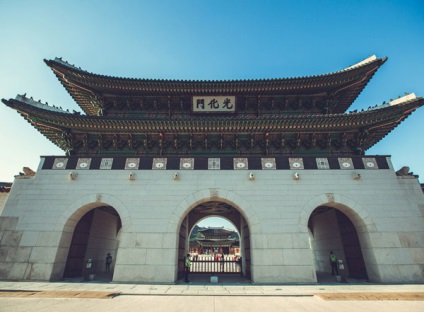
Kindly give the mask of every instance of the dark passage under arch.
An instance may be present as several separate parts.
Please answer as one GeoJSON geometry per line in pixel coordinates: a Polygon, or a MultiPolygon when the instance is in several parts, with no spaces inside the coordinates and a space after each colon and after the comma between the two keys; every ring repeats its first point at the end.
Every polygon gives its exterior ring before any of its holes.
{"type": "Polygon", "coordinates": [[[364,279],[368,279],[366,267],[361,248],[360,242],[357,231],[354,224],[346,214],[339,210],[328,206],[320,206],[313,211],[309,219],[308,225],[311,235],[311,245],[314,255],[318,281],[320,281],[320,276],[325,276],[332,273],[329,256],[331,250],[336,254],[338,260],[343,260],[344,272],[339,271],[340,274],[345,274],[347,278],[364,279]]]}
{"type": "Polygon", "coordinates": [[[115,209],[109,206],[101,206],[93,209],[84,214],[75,226],[70,245],[63,274],[63,278],[86,278],[86,274],[93,274],[94,278],[98,280],[112,280],[113,274],[113,263],[111,272],[105,272],[105,260],[108,253],[112,255],[115,264],[119,238],[118,234],[121,228],[121,219],[115,209]],[[89,258],[93,261],[88,271],[86,263],[89,258]]]}

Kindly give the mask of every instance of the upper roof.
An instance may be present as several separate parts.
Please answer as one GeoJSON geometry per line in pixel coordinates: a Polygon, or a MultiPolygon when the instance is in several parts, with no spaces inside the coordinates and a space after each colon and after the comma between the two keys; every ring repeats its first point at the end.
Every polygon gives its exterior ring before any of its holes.
{"type": "Polygon", "coordinates": [[[226,229],[223,227],[207,227],[209,228],[200,229],[197,231],[206,237],[224,236],[228,237],[229,236],[235,232],[234,230],[226,229]]]}
{"type": "Polygon", "coordinates": [[[52,69],[61,83],[86,114],[91,115],[97,115],[103,104],[101,99],[104,95],[127,96],[178,96],[211,95],[278,96],[293,95],[320,95],[325,94],[334,96],[336,103],[332,113],[341,113],[347,110],[364,88],[377,70],[387,59],[371,56],[363,61],[336,72],[320,75],[290,78],[243,80],[214,80],[210,81],[142,79],[126,78],[121,78],[90,73],[66,62],[59,58],[44,61],[52,69]]]}

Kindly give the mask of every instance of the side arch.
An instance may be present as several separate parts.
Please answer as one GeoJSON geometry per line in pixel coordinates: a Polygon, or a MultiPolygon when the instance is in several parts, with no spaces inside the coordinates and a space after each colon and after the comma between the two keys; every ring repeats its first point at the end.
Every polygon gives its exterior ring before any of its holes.
{"type": "Polygon", "coordinates": [[[100,193],[96,194],[85,196],[71,203],[67,209],[62,214],[54,226],[54,230],[58,236],[58,242],[57,251],[53,265],[50,280],[59,280],[62,278],[66,263],[74,231],[78,223],[87,213],[96,208],[103,207],[112,207],[117,214],[118,212],[120,225],[119,236],[120,237],[122,233],[130,231],[132,226],[128,211],[122,201],[108,194],[100,193]]]}
{"type": "Polygon", "coordinates": [[[352,199],[344,195],[331,193],[328,193],[315,196],[305,203],[300,214],[298,223],[300,232],[308,232],[308,225],[309,217],[316,208],[322,206],[326,206],[340,210],[349,217],[354,224],[358,233],[368,232],[366,233],[376,232],[377,228],[372,218],[364,208],[358,203],[352,199]]]}
{"type": "MultiPolygon", "coordinates": [[[[299,231],[307,232],[312,242],[315,242],[315,233],[310,231],[310,227],[314,228],[313,222],[317,216],[317,210],[319,214],[328,209],[335,209],[341,218],[344,214],[344,220],[350,220],[343,223],[343,227],[335,226],[335,229],[331,225],[332,220],[326,227],[324,223],[320,223],[322,228],[343,230],[349,228],[348,232],[354,233],[356,231],[356,240],[353,236],[347,240],[345,235],[343,235],[343,241],[349,244],[348,250],[352,251],[352,246],[357,246],[358,250],[357,254],[361,256],[366,269],[365,275],[367,275],[369,280],[376,282],[380,281],[380,272],[376,261],[376,257],[372,242],[372,235],[378,231],[374,221],[365,208],[364,208],[356,201],[344,195],[331,193],[328,193],[315,196],[305,203],[299,217],[299,231]],[[347,226],[350,221],[351,227],[347,226]]],[[[329,250],[325,250],[330,246],[320,245],[324,247],[319,249],[319,261],[315,257],[315,252],[311,246],[311,251],[313,258],[321,263],[317,271],[322,271],[322,266],[329,265],[328,258],[328,254],[329,250]]],[[[334,236],[328,236],[330,230],[325,230],[325,232],[321,231],[318,237],[318,241],[322,243],[323,234],[334,241],[341,238],[336,235],[342,235],[341,232],[333,233],[334,236]]],[[[354,258],[347,256],[347,262],[354,263],[354,258]]]]}
{"type": "Polygon", "coordinates": [[[70,204],[68,208],[64,211],[56,223],[55,227],[55,231],[66,231],[68,226],[75,226],[76,224],[83,215],[92,209],[101,206],[110,206],[114,208],[118,213],[121,219],[123,231],[129,231],[131,228],[131,219],[128,211],[125,206],[123,202],[116,198],[110,195],[102,193],[97,194],[84,196],[70,204]]]}

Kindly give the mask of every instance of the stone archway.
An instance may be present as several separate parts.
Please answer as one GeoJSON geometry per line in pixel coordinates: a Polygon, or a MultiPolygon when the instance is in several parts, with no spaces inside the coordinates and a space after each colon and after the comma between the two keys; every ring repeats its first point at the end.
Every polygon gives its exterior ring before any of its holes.
{"type": "Polygon", "coordinates": [[[237,210],[241,217],[241,222],[240,233],[244,240],[250,242],[247,247],[249,255],[241,260],[244,267],[248,267],[251,271],[246,273],[246,277],[248,274],[253,283],[255,278],[251,263],[251,254],[250,249],[251,239],[251,235],[262,234],[261,225],[256,211],[249,202],[242,197],[235,193],[230,191],[217,188],[211,188],[197,191],[188,196],[178,204],[172,214],[168,224],[168,232],[177,234],[175,262],[175,282],[178,278],[179,274],[182,270],[183,261],[187,248],[185,239],[188,237],[188,221],[187,217],[191,211],[197,206],[206,202],[215,201],[225,203],[233,207],[237,210]],[[185,238],[182,243],[181,237],[185,238]]]}
{"type": "Polygon", "coordinates": [[[315,263],[318,281],[332,281],[331,272],[332,272],[329,258],[330,250],[336,254],[338,259],[343,261],[344,267],[344,271],[339,273],[349,278],[379,281],[379,274],[369,236],[371,232],[375,231],[375,225],[368,213],[354,201],[344,196],[336,194],[325,194],[313,198],[303,209],[299,223],[303,231],[308,231],[311,243],[311,249],[315,263]]]}
{"type": "Polygon", "coordinates": [[[118,235],[121,229],[122,225],[119,215],[113,207],[107,206],[101,206],[92,209],[83,215],[76,225],[74,229],[66,260],[66,263],[63,274],[63,278],[79,278],[102,281],[111,281],[113,276],[113,258],[116,260],[118,241],[118,235]],[[112,264],[106,268],[105,263],[105,258],[110,255],[112,258],[112,264]]]}
{"type": "Polygon", "coordinates": [[[97,275],[96,279],[101,280],[109,281],[113,279],[113,267],[117,263],[119,242],[123,230],[128,231],[131,227],[131,222],[127,211],[122,202],[111,196],[106,194],[98,194],[84,197],[72,203],[59,219],[55,226],[55,230],[60,233],[60,239],[50,280],[59,280],[63,278],[80,278],[85,272],[81,265],[85,266],[88,258],[93,260],[91,272],[97,275]],[[113,262],[111,266],[111,273],[103,274],[105,270],[105,259],[109,252],[113,258],[113,262]]]}
{"type": "Polygon", "coordinates": [[[327,281],[330,273],[333,274],[330,264],[329,259],[330,252],[337,256],[337,260],[344,262],[337,265],[344,269],[338,270],[339,274],[344,277],[367,280],[368,276],[357,232],[355,227],[347,215],[338,209],[327,206],[320,206],[313,211],[309,219],[308,225],[311,235],[311,243],[314,254],[318,282],[327,281]]]}
{"type": "MultiPolygon", "coordinates": [[[[189,211],[180,226],[178,248],[178,278],[182,278],[184,271],[184,260],[186,255],[189,251],[189,236],[194,226],[203,218],[212,216],[226,219],[232,222],[235,226],[239,234],[240,240],[240,250],[238,258],[230,261],[234,261],[233,266],[238,268],[235,270],[227,271],[221,270],[218,265],[218,272],[214,272],[212,273],[218,276],[224,274],[230,274],[234,273],[245,277],[250,280],[251,278],[251,262],[250,239],[250,233],[248,224],[241,213],[233,206],[223,201],[213,200],[215,201],[208,201],[198,204],[189,211]]],[[[220,248],[218,252],[220,258],[223,253],[223,248],[220,248]]],[[[233,263],[227,263],[225,267],[230,267],[228,266],[233,263]]],[[[225,258],[228,259],[229,254],[225,254],[225,258]]],[[[211,257],[210,261],[216,261],[216,257],[215,260],[211,257]]],[[[204,273],[201,269],[198,273],[204,273]]],[[[212,262],[210,265],[214,266],[212,262]]],[[[210,268],[206,271],[209,272],[210,268]]]]}

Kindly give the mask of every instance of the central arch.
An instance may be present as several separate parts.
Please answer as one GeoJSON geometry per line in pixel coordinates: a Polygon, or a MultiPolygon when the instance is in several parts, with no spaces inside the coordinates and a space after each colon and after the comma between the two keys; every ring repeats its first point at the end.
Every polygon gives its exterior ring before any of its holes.
{"type": "MultiPolygon", "coordinates": [[[[199,262],[192,262],[192,275],[202,276],[216,275],[222,281],[229,276],[241,276],[251,280],[250,231],[246,221],[240,212],[234,207],[222,201],[208,201],[198,205],[191,210],[184,219],[180,226],[178,248],[178,278],[181,279],[184,273],[184,266],[185,256],[189,254],[190,246],[190,234],[197,223],[207,217],[221,217],[231,222],[236,228],[240,238],[240,245],[238,254],[230,253],[231,248],[223,247],[216,247],[208,254],[207,258],[199,262]]],[[[220,232],[225,231],[223,228],[209,228],[214,232],[220,232]]],[[[221,237],[213,242],[219,245],[219,240],[226,239],[221,237]]],[[[193,254],[191,254],[191,260],[193,260],[193,254]]]]}
{"type": "Polygon", "coordinates": [[[256,233],[260,232],[260,225],[256,213],[249,203],[236,194],[225,190],[215,189],[209,189],[194,193],[180,203],[173,214],[176,218],[179,214],[177,226],[176,228],[171,225],[176,231],[178,235],[176,257],[175,281],[182,277],[184,268],[184,256],[189,252],[189,242],[188,240],[191,230],[197,222],[206,217],[211,216],[222,217],[233,223],[240,235],[240,244],[241,264],[244,276],[253,281],[254,277],[252,273],[251,266],[250,237],[252,232],[256,233]]]}

